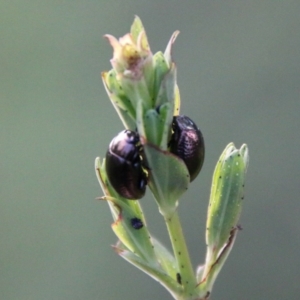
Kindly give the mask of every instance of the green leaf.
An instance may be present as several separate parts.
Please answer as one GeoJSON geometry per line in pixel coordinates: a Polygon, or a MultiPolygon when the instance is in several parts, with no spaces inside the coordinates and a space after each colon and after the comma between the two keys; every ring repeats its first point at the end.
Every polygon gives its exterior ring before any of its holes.
{"type": "Polygon", "coordinates": [[[159,145],[160,142],[162,137],[164,123],[162,117],[157,112],[155,109],[150,109],[152,110],[148,110],[144,116],[143,121],[143,127],[145,131],[145,136],[147,141],[152,144],[159,145]]]}
{"type": "Polygon", "coordinates": [[[164,56],[168,65],[170,66],[172,63],[172,47],[176,39],[179,34],[179,32],[178,30],[174,32],[171,37],[166,48],[165,53],[164,51],[164,56]]]}
{"type": "Polygon", "coordinates": [[[110,70],[112,71],[102,73],[102,78],[104,86],[109,97],[123,124],[124,124],[125,128],[129,129],[134,130],[136,126],[135,124],[136,116],[135,109],[130,99],[126,97],[124,93],[122,88],[116,78],[115,70],[110,70]]]}
{"type": "Polygon", "coordinates": [[[120,244],[114,247],[114,248],[117,253],[123,258],[153,278],[161,284],[172,294],[175,299],[177,299],[177,295],[181,293],[182,289],[181,285],[178,284],[175,278],[170,277],[168,274],[163,271],[160,267],[154,266],[148,263],[143,260],[138,256],[127,250],[124,246],[120,244]]]}
{"type": "Polygon", "coordinates": [[[206,261],[205,265],[198,267],[196,277],[197,277],[198,285],[197,287],[199,291],[199,295],[205,295],[211,292],[215,281],[217,277],[229,255],[233,247],[236,237],[237,232],[239,229],[238,227],[234,227],[231,231],[227,241],[223,248],[219,252],[216,258],[211,256],[212,252],[208,251],[207,254],[206,261]]]}
{"type": "Polygon", "coordinates": [[[146,158],[146,164],[149,168],[149,186],[158,204],[160,211],[164,217],[171,217],[177,207],[179,198],[188,188],[190,178],[189,173],[183,161],[176,156],[167,151],[163,151],[153,145],[146,143],[144,146],[144,151],[146,158]]]}
{"type": "MultiPolygon", "coordinates": [[[[135,43],[137,43],[137,40],[141,32],[145,31],[144,27],[141,20],[138,16],[135,16],[135,18],[130,30],[131,35],[135,43]]],[[[146,49],[150,51],[150,49],[146,34],[145,33],[142,37],[142,45],[143,49],[146,49]]]]}
{"type": "Polygon", "coordinates": [[[169,103],[165,103],[159,108],[159,113],[154,109],[148,110],[142,118],[141,113],[138,107],[137,113],[137,117],[138,121],[137,123],[139,132],[142,139],[143,144],[143,137],[146,142],[155,145],[157,145],[160,149],[165,150],[167,149],[168,140],[169,140],[172,118],[172,108],[169,103]]]}
{"type": "Polygon", "coordinates": [[[206,238],[207,245],[212,248],[217,252],[222,248],[227,241],[231,231],[237,224],[240,215],[244,193],[245,177],[248,164],[248,150],[247,145],[244,144],[240,149],[236,149],[233,143],[230,143],[223,152],[217,164],[214,172],[210,198],[208,210],[206,238]]]}
{"type": "Polygon", "coordinates": [[[135,109],[140,102],[145,110],[150,109],[153,107],[152,102],[152,97],[149,90],[147,79],[143,76],[137,77],[138,78],[133,78],[130,76],[122,76],[120,80],[121,85],[125,95],[129,98],[132,103],[132,104],[135,109]]]}
{"type": "Polygon", "coordinates": [[[206,228],[206,239],[207,249],[205,265],[202,271],[202,277],[199,286],[200,290],[204,293],[211,290],[215,280],[226,260],[233,246],[238,228],[237,224],[241,211],[242,203],[244,196],[245,177],[248,165],[249,158],[247,145],[244,144],[240,149],[236,149],[233,143],[229,143],[224,150],[219,159],[214,171],[208,210],[206,228]]]}
{"type": "Polygon", "coordinates": [[[164,271],[172,278],[176,279],[176,274],[178,273],[177,264],[177,263],[174,257],[164,245],[154,238],[152,238],[152,240],[157,259],[164,271]]]}
{"type": "Polygon", "coordinates": [[[153,106],[156,107],[160,105],[159,99],[158,96],[163,79],[168,72],[169,72],[170,68],[162,52],[158,52],[153,55],[154,74],[154,80],[153,93],[154,101],[153,106]]]}
{"type": "Polygon", "coordinates": [[[160,83],[157,95],[155,101],[155,107],[159,107],[163,104],[168,102],[173,105],[172,106],[172,111],[173,111],[175,99],[176,77],[176,68],[175,64],[172,64],[168,72],[164,74],[163,78],[160,79],[160,83]]]}
{"type": "Polygon", "coordinates": [[[175,89],[175,93],[174,98],[175,96],[174,103],[174,111],[173,115],[176,116],[178,116],[180,113],[180,104],[181,106],[180,94],[178,85],[176,83],[175,89]]]}

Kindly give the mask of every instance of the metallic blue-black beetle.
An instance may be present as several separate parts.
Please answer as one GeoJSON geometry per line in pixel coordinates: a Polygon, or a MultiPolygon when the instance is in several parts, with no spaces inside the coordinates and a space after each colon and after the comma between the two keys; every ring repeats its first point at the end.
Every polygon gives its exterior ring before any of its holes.
{"type": "Polygon", "coordinates": [[[117,135],[111,142],[108,150],[106,154],[106,171],[110,183],[117,193],[121,196],[128,199],[139,199],[143,197],[145,193],[147,181],[147,177],[145,172],[142,167],[141,155],[142,149],[140,142],[138,133],[130,130],[124,130],[117,135]]]}
{"type": "Polygon", "coordinates": [[[141,229],[144,225],[141,219],[135,217],[130,220],[130,221],[133,228],[137,230],[141,229]]]}
{"type": "Polygon", "coordinates": [[[170,152],[182,159],[186,165],[190,175],[190,181],[192,182],[196,178],[200,171],[202,167],[204,161],[205,151],[204,140],[201,132],[196,125],[189,117],[183,115],[181,116],[176,116],[173,118],[172,129],[173,132],[169,144],[170,152]]]}

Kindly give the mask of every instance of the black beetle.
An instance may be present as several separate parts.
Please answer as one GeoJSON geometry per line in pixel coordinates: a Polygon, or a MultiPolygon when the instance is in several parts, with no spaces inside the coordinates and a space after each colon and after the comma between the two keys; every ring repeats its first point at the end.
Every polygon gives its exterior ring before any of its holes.
{"type": "Polygon", "coordinates": [[[142,149],[140,142],[138,133],[130,130],[124,130],[117,135],[111,142],[108,150],[106,154],[106,170],[109,181],[117,193],[121,196],[128,199],[139,199],[143,197],[145,193],[147,181],[147,177],[145,172],[142,167],[141,155],[142,149]]]}
{"type": "Polygon", "coordinates": [[[182,284],[182,280],[181,275],[180,273],[176,273],[176,278],[177,282],[181,285],[182,284]]]}
{"type": "Polygon", "coordinates": [[[190,183],[196,178],[202,167],[204,161],[205,151],[204,140],[201,132],[193,121],[188,117],[183,115],[181,116],[174,116],[172,126],[173,133],[169,144],[170,152],[182,159],[186,165],[190,175],[190,183]]]}
{"type": "Polygon", "coordinates": [[[141,229],[144,225],[141,219],[140,219],[136,217],[135,217],[130,220],[131,222],[132,227],[137,230],[141,229]]]}

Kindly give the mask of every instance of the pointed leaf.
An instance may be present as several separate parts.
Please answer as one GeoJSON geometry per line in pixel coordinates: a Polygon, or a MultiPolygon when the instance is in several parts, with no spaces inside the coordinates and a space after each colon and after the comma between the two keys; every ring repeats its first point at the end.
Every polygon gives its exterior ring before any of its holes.
{"type": "Polygon", "coordinates": [[[180,292],[181,294],[182,287],[172,278],[168,275],[160,268],[147,263],[139,257],[131,252],[127,250],[121,245],[119,245],[114,247],[115,251],[123,258],[144,272],[164,286],[173,296],[173,297],[177,299],[176,297],[180,292]]]}
{"type": "Polygon", "coordinates": [[[176,274],[178,273],[177,264],[177,263],[174,257],[164,245],[154,238],[151,239],[153,243],[156,256],[161,266],[164,270],[171,278],[176,279],[176,274]]]}
{"type": "Polygon", "coordinates": [[[165,217],[172,216],[177,207],[178,203],[177,199],[188,189],[190,179],[188,170],[182,160],[169,152],[161,150],[150,144],[146,143],[144,146],[144,151],[146,158],[146,163],[149,168],[149,186],[159,206],[159,210],[165,217]]]}

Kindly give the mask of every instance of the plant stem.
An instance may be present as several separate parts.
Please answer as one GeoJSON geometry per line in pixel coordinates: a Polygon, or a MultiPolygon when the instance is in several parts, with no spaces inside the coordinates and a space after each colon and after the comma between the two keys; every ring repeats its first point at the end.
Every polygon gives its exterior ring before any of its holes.
{"type": "Polygon", "coordinates": [[[171,215],[173,216],[164,218],[166,223],[170,238],[175,258],[176,259],[179,272],[180,280],[183,288],[183,292],[187,297],[192,297],[196,291],[195,290],[196,285],[197,285],[193,269],[188,251],[182,229],[177,210],[171,215]]]}

